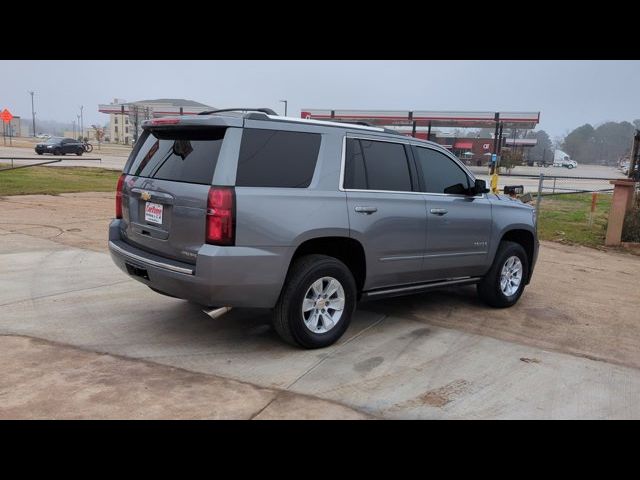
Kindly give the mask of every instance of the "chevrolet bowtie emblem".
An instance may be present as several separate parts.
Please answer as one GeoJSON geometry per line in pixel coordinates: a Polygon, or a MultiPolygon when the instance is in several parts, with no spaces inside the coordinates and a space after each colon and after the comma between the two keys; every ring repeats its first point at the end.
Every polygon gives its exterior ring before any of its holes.
{"type": "Polygon", "coordinates": [[[141,194],[141,198],[146,201],[147,201],[151,198],[151,194],[149,192],[145,191],[144,190],[141,194]]]}

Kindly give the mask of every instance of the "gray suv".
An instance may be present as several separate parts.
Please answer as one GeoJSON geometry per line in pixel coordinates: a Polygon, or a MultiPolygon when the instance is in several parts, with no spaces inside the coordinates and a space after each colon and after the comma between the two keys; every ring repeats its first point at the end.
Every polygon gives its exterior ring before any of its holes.
{"type": "Polygon", "coordinates": [[[516,303],[531,278],[538,251],[535,209],[507,196],[491,194],[455,156],[441,146],[371,126],[280,117],[268,109],[229,109],[188,116],[158,118],[147,122],[117,184],[116,215],[109,228],[109,248],[114,262],[121,270],[157,292],[207,306],[214,317],[234,307],[273,308],[273,326],[285,341],[306,348],[325,347],[338,340],[348,327],[357,301],[422,292],[455,285],[477,284],[478,296],[491,307],[508,307],[516,303]]]}

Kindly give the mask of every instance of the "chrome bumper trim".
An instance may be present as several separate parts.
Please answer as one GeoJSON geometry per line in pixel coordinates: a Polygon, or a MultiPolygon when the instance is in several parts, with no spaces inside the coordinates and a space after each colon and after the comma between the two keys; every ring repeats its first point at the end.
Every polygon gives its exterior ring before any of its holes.
{"type": "Polygon", "coordinates": [[[145,264],[183,274],[194,275],[194,270],[186,268],[180,267],[165,263],[156,261],[146,258],[140,256],[127,251],[116,245],[113,241],[109,241],[109,248],[115,252],[123,256],[142,263],[145,264]]]}

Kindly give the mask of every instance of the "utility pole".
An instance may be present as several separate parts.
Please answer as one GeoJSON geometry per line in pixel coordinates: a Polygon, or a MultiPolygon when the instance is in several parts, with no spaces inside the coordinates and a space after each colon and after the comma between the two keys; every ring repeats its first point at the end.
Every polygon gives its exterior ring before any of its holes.
{"type": "Polygon", "coordinates": [[[80,128],[81,136],[83,137],[83,141],[84,141],[84,137],[83,120],[83,107],[81,104],[80,109],[80,128]]]}
{"type": "MultiPolygon", "coordinates": [[[[82,136],[82,132],[80,126],[81,122],[80,121],[81,116],[80,115],[76,115],[78,124],[78,127],[80,131],[80,135],[79,136],[82,136]]],[[[73,140],[77,140],[78,136],[76,136],[77,137],[73,140]]]]}
{"type": "Polygon", "coordinates": [[[286,117],[287,115],[287,107],[288,103],[287,100],[281,100],[279,101],[285,104],[284,116],[286,117]]]}
{"type": "Polygon", "coordinates": [[[125,138],[124,134],[125,130],[124,111],[124,105],[121,105],[121,125],[120,127],[121,131],[119,135],[119,136],[122,141],[122,143],[125,143],[125,138]]]}
{"type": "Polygon", "coordinates": [[[33,137],[37,136],[36,135],[35,117],[34,104],[34,96],[35,92],[33,91],[29,91],[27,92],[31,95],[32,113],[32,119],[33,137]]]}

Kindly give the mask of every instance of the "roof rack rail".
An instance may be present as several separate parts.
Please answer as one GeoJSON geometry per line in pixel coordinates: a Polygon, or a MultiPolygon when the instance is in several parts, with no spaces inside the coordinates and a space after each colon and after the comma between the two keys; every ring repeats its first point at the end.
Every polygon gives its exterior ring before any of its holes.
{"type": "Polygon", "coordinates": [[[382,129],[384,133],[396,134],[401,135],[403,134],[395,130],[376,125],[369,122],[352,120],[329,120],[338,123],[347,124],[351,124],[365,126],[382,129]]]}
{"type": "Polygon", "coordinates": [[[207,115],[224,112],[238,111],[253,112],[259,112],[264,113],[268,115],[278,115],[274,110],[267,108],[226,108],[224,109],[210,110],[197,113],[200,115],[207,115]]]}
{"type": "Polygon", "coordinates": [[[370,123],[370,122],[350,120],[334,120],[338,123],[354,124],[358,125],[374,127],[376,126],[370,123]]]}

